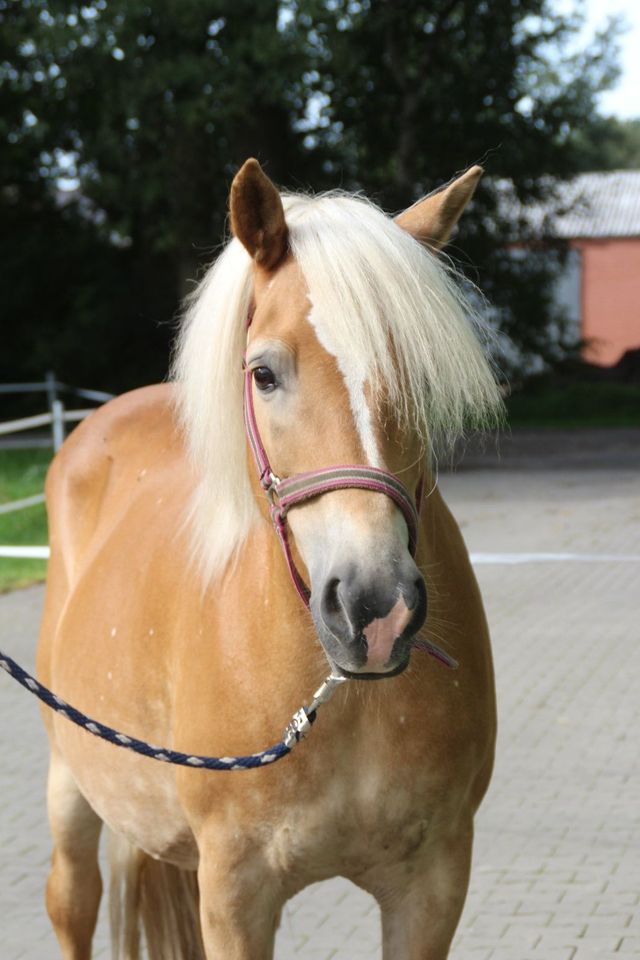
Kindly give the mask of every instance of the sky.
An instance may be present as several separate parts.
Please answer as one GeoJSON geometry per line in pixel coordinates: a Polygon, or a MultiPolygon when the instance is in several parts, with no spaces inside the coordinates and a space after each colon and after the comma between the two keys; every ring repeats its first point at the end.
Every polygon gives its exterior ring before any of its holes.
{"type": "Polygon", "coordinates": [[[598,28],[602,27],[609,16],[620,13],[624,15],[629,27],[621,39],[620,64],[622,68],[622,74],[617,86],[600,97],[600,112],[606,115],[612,114],[622,119],[640,118],[640,0],[579,0],[573,6],[586,12],[586,22],[583,34],[586,38],[590,38],[598,28]]]}

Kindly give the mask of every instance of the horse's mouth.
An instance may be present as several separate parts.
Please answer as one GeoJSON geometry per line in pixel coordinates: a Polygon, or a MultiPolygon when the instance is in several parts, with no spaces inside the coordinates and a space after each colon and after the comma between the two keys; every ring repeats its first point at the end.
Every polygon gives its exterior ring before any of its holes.
{"type": "Polygon", "coordinates": [[[407,668],[410,660],[409,654],[401,663],[385,672],[361,672],[348,670],[332,662],[332,671],[338,675],[343,676],[351,680],[383,680],[398,676],[407,668]]]}
{"type": "Polygon", "coordinates": [[[320,642],[333,673],[351,680],[383,680],[400,675],[408,667],[412,649],[411,639],[404,636],[397,637],[392,648],[388,661],[389,666],[366,670],[367,662],[367,642],[362,632],[347,646],[342,639],[336,636],[325,624],[316,624],[320,642]]]}

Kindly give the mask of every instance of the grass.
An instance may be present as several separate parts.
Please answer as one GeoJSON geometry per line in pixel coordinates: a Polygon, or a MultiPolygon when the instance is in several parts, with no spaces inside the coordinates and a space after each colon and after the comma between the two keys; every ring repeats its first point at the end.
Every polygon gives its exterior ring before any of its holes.
{"type": "Polygon", "coordinates": [[[527,384],[522,391],[515,393],[507,401],[508,420],[511,426],[574,428],[572,427],[640,427],[640,386],[616,383],[569,382],[562,384],[535,380],[527,384]]]}
{"type": "MultiPolygon", "coordinates": [[[[51,450],[43,449],[27,450],[0,450],[0,503],[10,502],[42,492],[46,473],[52,454],[51,450]]],[[[46,515],[44,503],[6,514],[0,514],[0,545],[46,545],[48,541],[46,515]]],[[[0,593],[44,579],[46,572],[46,560],[20,559],[0,557],[0,593]]]]}

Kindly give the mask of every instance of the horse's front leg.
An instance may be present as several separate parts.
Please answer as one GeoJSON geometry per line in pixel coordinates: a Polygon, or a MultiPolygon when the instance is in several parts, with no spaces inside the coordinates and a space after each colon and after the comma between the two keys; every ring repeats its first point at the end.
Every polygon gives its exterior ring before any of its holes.
{"type": "Polygon", "coordinates": [[[262,851],[249,848],[239,836],[231,837],[225,831],[203,843],[199,841],[200,861],[198,872],[202,934],[207,960],[272,960],[276,932],[284,898],[281,891],[281,883],[269,868],[262,851]]]}
{"type": "Polygon", "coordinates": [[[48,785],[48,811],[54,846],[51,868],[46,889],[46,906],[65,960],[89,960],[102,890],[102,883],[98,863],[98,845],[102,823],[81,793],[68,767],[56,749],[52,748],[50,761],[48,785]]]}
{"type": "Polygon", "coordinates": [[[383,960],[446,960],[463,907],[468,887],[472,844],[472,824],[455,835],[449,835],[425,844],[416,855],[381,877],[382,883],[377,883],[375,892],[382,911],[383,949],[383,960]]]}

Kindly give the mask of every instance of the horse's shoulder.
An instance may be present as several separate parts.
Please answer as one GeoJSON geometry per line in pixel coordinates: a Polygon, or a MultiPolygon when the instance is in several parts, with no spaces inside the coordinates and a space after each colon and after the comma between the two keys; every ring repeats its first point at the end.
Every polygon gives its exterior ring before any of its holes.
{"type": "Polygon", "coordinates": [[[146,476],[173,475],[183,476],[189,468],[174,410],[174,387],[170,384],[160,384],[138,389],[120,396],[96,410],[74,430],[54,459],[48,473],[46,488],[52,546],[56,542],[64,553],[77,557],[95,537],[98,530],[113,523],[116,514],[142,490],[141,482],[146,476]]]}
{"type": "Polygon", "coordinates": [[[175,386],[169,382],[142,387],[120,395],[97,409],[79,425],[63,446],[63,451],[71,451],[91,443],[101,445],[126,442],[142,429],[146,434],[150,428],[154,435],[160,431],[170,431],[175,429],[174,401],[175,393],[175,386]]]}
{"type": "Polygon", "coordinates": [[[82,484],[112,470],[114,465],[133,462],[143,455],[147,457],[158,449],[174,448],[181,443],[173,409],[174,386],[170,384],[157,384],[125,393],[100,407],[81,423],[65,442],[53,461],[49,471],[48,486],[53,488],[60,483],[78,482],[82,484]]]}

